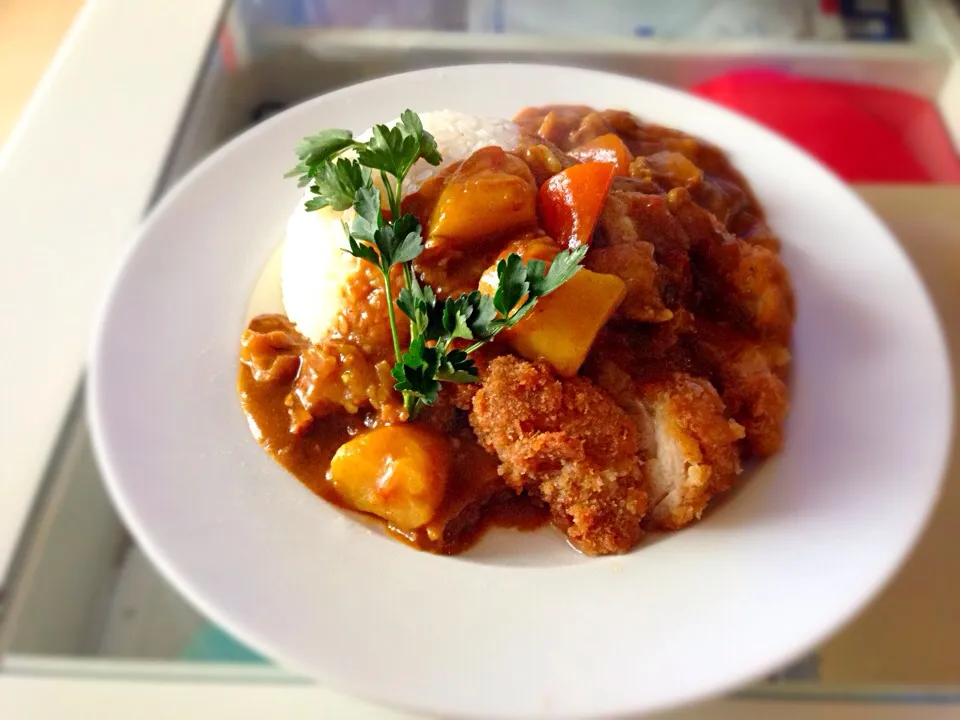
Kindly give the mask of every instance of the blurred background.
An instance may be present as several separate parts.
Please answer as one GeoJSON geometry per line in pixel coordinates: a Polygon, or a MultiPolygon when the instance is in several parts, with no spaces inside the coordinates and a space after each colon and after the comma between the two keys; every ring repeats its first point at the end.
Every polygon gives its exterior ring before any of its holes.
{"type": "MultiPolygon", "coordinates": [[[[57,250],[75,272],[63,280],[72,314],[40,323],[67,349],[39,395],[14,395],[6,407],[31,419],[43,441],[31,457],[0,444],[1,475],[19,490],[1,503],[0,542],[0,674],[64,680],[82,678],[284,684],[298,682],[205,621],[154,571],[116,517],[102,489],[83,418],[83,360],[92,309],[113,263],[142,214],[174,181],[225,140],[298,101],[370,77],[428,66],[487,61],[553,62],[608,70],[673,85],[747,114],[799,143],[852,184],[896,232],[932,290],[958,358],[960,263],[956,230],[960,218],[960,4],[949,0],[466,0],[91,0],[17,130],[13,127],[83,4],[82,0],[0,0],[0,145],[10,144],[0,170],[0,205],[34,235],[33,251],[24,250],[21,273],[43,272],[43,239],[68,235],[72,226],[55,224],[15,181],[78,147],[138,133],[123,173],[109,173],[108,163],[88,162],[74,199],[80,239],[57,250]]],[[[920,547],[894,583],[864,615],[808,658],[748,690],[741,696],[790,700],[861,699],[894,704],[927,700],[960,708],[960,565],[955,558],[960,522],[960,464],[955,451],[943,500],[920,547]]]]}
{"type": "Polygon", "coordinates": [[[31,0],[0,0],[0,146],[9,133],[84,0],[44,0],[38,3],[31,0]]]}
{"type": "MultiPolygon", "coordinates": [[[[508,59],[542,59],[552,37],[577,38],[577,44],[568,48],[568,60],[583,65],[611,66],[681,86],[757,118],[800,143],[851,181],[953,181],[960,178],[960,168],[932,93],[937,83],[923,63],[950,32],[928,11],[939,3],[920,0],[685,0],[669,3],[646,0],[357,0],[235,0],[218,38],[216,58],[229,71],[262,61],[278,62],[279,55],[296,73],[249,115],[252,120],[331,85],[311,78],[309,65],[325,64],[324,75],[336,68],[337,82],[386,71],[402,47],[420,45],[423,57],[405,58],[404,66],[417,67],[447,59],[469,60],[477,51],[508,59]],[[638,72],[630,66],[630,39],[653,40],[647,51],[649,65],[638,72]],[[883,145],[889,154],[882,159],[871,149],[883,145]],[[683,55],[696,47],[695,62],[683,55]]],[[[0,138],[6,137],[81,5],[83,0],[0,0],[0,138]]]]}

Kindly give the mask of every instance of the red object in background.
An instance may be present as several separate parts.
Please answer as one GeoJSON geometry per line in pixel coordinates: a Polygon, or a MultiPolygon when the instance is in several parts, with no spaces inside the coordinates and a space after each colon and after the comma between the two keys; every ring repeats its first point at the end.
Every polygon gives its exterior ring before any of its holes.
{"type": "Polygon", "coordinates": [[[909,93],[874,86],[799,77],[772,70],[749,70],[730,73],[693,86],[691,92],[749,116],[785,136],[815,156],[849,182],[960,182],[960,163],[935,104],[909,93]]]}

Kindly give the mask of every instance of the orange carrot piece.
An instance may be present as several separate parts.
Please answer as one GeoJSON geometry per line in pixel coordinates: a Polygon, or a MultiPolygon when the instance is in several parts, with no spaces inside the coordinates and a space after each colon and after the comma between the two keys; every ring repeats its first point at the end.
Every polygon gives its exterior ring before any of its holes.
{"type": "Polygon", "coordinates": [[[591,162],[574,165],[548,179],[540,188],[538,198],[538,210],[543,230],[562,245],[572,249],[589,243],[615,173],[615,166],[611,163],[591,162]]]}
{"type": "Polygon", "coordinates": [[[629,166],[634,157],[622,139],[617,134],[609,133],[600,136],[589,142],[568,152],[568,154],[582,162],[606,162],[615,164],[615,176],[629,176],[629,166]]]}

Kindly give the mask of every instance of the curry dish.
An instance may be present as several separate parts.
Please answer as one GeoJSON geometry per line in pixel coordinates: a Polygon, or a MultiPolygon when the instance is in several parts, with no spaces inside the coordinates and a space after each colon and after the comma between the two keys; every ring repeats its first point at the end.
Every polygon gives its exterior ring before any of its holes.
{"type": "MultiPolygon", "coordinates": [[[[378,518],[392,534],[420,549],[447,554],[463,551],[491,526],[531,528],[550,521],[580,550],[592,556],[625,552],[636,546],[645,531],[674,531],[698,519],[712,499],[735,485],[746,460],[774,455],[784,444],[790,340],[795,311],[789,275],[779,255],[779,243],[746,181],[717,148],[680,132],[641,121],[628,112],[573,106],[526,108],[514,118],[520,137],[515,148],[488,146],[442,168],[399,203],[422,227],[422,252],[412,261],[413,281],[433,289],[439,302],[467,293],[495,294],[512,254],[547,269],[560,252],[583,247],[582,268],[482,347],[458,336],[448,347],[468,350],[477,379],[439,383],[439,394],[413,414],[393,371],[397,345],[390,332],[395,306],[374,263],[358,261],[343,289],[345,299],[330,332],[313,343],[284,314],[254,317],[240,343],[239,394],[255,437],[265,450],[317,495],[343,508],[378,518]]],[[[401,263],[388,270],[394,299],[406,285],[401,263]]],[[[396,322],[397,341],[402,349],[416,344],[407,322],[396,322]]],[[[535,294],[536,282],[530,279],[522,293],[535,294]]]]}

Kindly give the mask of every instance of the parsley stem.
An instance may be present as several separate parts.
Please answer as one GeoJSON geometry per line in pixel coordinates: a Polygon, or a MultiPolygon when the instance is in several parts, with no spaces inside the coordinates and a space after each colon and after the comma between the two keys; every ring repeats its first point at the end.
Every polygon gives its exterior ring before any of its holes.
{"type": "Polygon", "coordinates": [[[412,262],[407,262],[402,264],[402,268],[404,276],[405,287],[412,291],[414,282],[413,275],[412,262]]]}
{"type": "Polygon", "coordinates": [[[397,177],[397,184],[395,190],[394,200],[396,204],[396,208],[391,210],[395,219],[398,219],[401,213],[402,195],[402,185],[405,174],[397,177]]]}
{"type": "Polygon", "coordinates": [[[384,278],[387,301],[388,316],[395,355],[395,359],[397,363],[401,363],[401,354],[396,322],[392,286],[390,275],[389,268],[385,269],[381,267],[381,272],[384,278]]]}
{"type": "MultiPolygon", "coordinates": [[[[388,315],[396,363],[401,364],[402,362],[396,321],[391,279],[389,268],[385,269],[381,267],[380,269],[384,279],[387,301],[388,315]]],[[[419,401],[413,394],[407,391],[402,391],[403,401],[404,407],[407,412],[408,419],[413,419],[417,414],[419,407],[419,401]]]]}
{"type": "MultiPolygon", "coordinates": [[[[391,212],[395,220],[399,218],[402,211],[402,187],[405,174],[397,177],[397,182],[394,194],[392,200],[388,192],[388,201],[391,202],[391,212]]],[[[412,290],[413,282],[413,269],[412,262],[402,263],[405,285],[408,289],[412,290]]]]}
{"type": "Polygon", "coordinates": [[[407,412],[408,418],[412,420],[417,415],[419,408],[419,399],[410,392],[404,391],[403,396],[404,407],[407,412]]]}
{"type": "Polygon", "coordinates": [[[380,171],[380,176],[387,195],[388,204],[392,217],[392,222],[396,222],[399,218],[399,211],[397,199],[394,189],[389,180],[387,173],[384,171],[380,171]]]}

